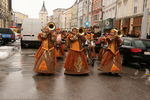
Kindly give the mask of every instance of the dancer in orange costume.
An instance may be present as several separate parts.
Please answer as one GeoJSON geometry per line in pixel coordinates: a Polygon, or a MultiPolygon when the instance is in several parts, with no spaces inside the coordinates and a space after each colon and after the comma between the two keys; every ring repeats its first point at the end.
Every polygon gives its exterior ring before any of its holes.
{"type": "Polygon", "coordinates": [[[49,27],[46,27],[44,28],[42,33],[39,33],[38,37],[40,41],[41,39],[42,43],[40,47],[36,53],[35,56],[35,64],[34,71],[37,73],[50,74],[54,74],[55,72],[56,57],[55,54],[54,44],[56,40],[56,38],[55,31],[50,31],[49,27]]]}
{"type": "Polygon", "coordinates": [[[121,73],[122,70],[121,65],[121,57],[119,51],[119,47],[120,47],[122,42],[120,38],[117,36],[118,32],[118,30],[114,29],[112,29],[109,36],[108,35],[106,41],[108,42],[108,46],[107,49],[104,54],[102,58],[101,67],[100,65],[99,70],[101,70],[103,72],[107,72],[114,73],[116,74],[121,73]]]}
{"type": "Polygon", "coordinates": [[[98,59],[101,63],[102,59],[103,55],[104,55],[105,51],[104,45],[106,44],[106,39],[105,41],[106,37],[100,37],[99,41],[100,45],[100,48],[98,56],[98,59]]]}
{"type": "Polygon", "coordinates": [[[72,30],[72,34],[69,34],[68,37],[68,41],[71,41],[69,42],[70,46],[70,49],[66,59],[65,66],[64,65],[65,69],[65,74],[75,74],[73,75],[87,74],[89,73],[87,61],[87,59],[85,55],[83,46],[85,42],[85,37],[78,34],[78,30],[75,28],[73,29],[72,30]]]}

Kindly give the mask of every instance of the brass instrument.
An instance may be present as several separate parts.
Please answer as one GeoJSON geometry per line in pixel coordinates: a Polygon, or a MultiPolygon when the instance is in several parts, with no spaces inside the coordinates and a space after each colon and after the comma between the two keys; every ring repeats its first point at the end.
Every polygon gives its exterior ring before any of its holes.
{"type": "Polygon", "coordinates": [[[116,35],[113,36],[108,38],[107,39],[111,41],[117,38],[119,38],[123,37],[124,34],[122,30],[119,31],[115,29],[111,29],[116,32],[116,35]]]}
{"type": "Polygon", "coordinates": [[[124,36],[124,34],[122,30],[120,30],[119,32],[118,30],[117,37],[119,37],[120,38],[124,36]]]}
{"type": "Polygon", "coordinates": [[[78,31],[78,34],[82,36],[85,35],[85,29],[82,27],[80,27],[78,31]]]}
{"type": "Polygon", "coordinates": [[[55,23],[51,22],[50,22],[47,24],[49,28],[51,31],[56,29],[56,27],[55,23]]]}

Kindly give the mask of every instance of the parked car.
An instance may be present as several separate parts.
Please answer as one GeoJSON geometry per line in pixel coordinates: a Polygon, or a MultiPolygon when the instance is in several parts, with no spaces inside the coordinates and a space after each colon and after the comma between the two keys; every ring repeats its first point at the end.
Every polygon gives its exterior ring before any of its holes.
{"type": "Polygon", "coordinates": [[[14,42],[15,40],[15,33],[9,28],[0,28],[0,32],[2,37],[3,44],[7,44],[9,42],[14,42]]]}
{"type": "Polygon", "coordinates": [[[15,40],[17,40],[21,39],[21,34],[16,32],[14,32],[15,34],[15,40]]]}
{"type": "Polygon", "coordinates": [[[120,48],[120,52],[122,56],[123,59],[122,60],[124,64],[132,63],[136,63],[140,64],[144,63],[148,65],[150,65],[150,40],[144,39],[132,38],[124,37],[122,38],[123,42],[122,46],[120,48]]]}
{"type": "Polygon", "coordinates": [[[3,44],[2,35],[0,32],[0,45],[2,45],[3,44]]]}

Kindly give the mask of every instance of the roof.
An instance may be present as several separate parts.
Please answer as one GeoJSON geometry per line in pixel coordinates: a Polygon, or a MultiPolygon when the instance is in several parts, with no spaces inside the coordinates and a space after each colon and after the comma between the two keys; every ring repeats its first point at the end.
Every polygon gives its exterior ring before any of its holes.
{"type": "Polygon", "coordinates": [[[45,6],[45,2],[43,0],[43,5],[41,9],[41,12],[47,12],[47,10],[45,6]]]}

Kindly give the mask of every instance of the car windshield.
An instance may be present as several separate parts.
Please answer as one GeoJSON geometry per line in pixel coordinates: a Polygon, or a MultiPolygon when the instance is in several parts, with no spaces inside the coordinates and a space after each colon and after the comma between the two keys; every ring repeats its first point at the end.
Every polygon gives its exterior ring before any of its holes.
{"type": "Polygon", "coordinates": [[[148,40],[137,40],[133,41],[135,42],[136,47],[141,48],[145,48],[143,49],[150,48],[150,41],[148,40]]]}
{"type": "Polygon", "coordinates": [[[143,42],[146,47],[146,48],[150,48],[150,40],[144,40],[143,42]]]}
{"type": "Polygon", "coordinates": [[[6,29],[0,28],[0,33],[7,34],[13,34],[13,31],[9,29],[6,29]]]}

